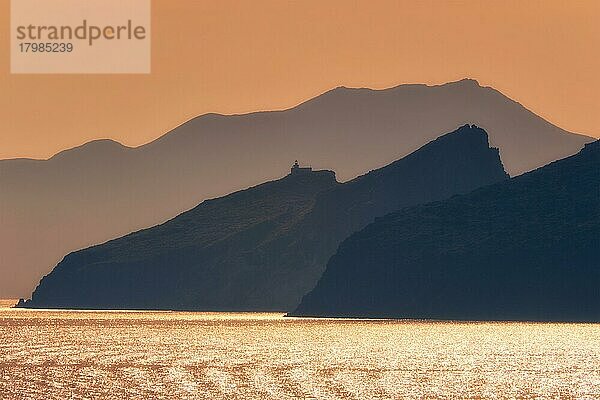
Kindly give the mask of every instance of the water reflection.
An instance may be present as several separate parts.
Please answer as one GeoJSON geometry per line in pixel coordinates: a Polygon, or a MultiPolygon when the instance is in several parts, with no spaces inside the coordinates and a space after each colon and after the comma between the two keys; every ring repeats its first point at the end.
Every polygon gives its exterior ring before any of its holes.
{"type": "Polygon", "coordinates": [[[15,310],[0,308],[0,392],[3,398],[38,398],[53,399],[76,398],[241,398],[245,399],[320,398],[382,398],[547,397],[600,398],[600,325],[586,324],[485,323],[288,319],[279,314],[182,313],[176,312],[92,312],[15,310]]]}

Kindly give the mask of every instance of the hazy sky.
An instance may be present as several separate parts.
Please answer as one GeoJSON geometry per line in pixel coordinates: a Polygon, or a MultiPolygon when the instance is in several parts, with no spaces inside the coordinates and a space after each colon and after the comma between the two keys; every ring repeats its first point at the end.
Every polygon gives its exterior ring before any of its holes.
{"type": "Polygon", "coordinates": [[[481,84],[495,87],[543,117],[567,130],[600,137],[600,0],[575,1],[349,1],[259,1],[154,0],[152,32],[153,72],[149,75],[9,75],[9,0],[0,1],[0,158],[25,157],[46,158],[59,151],[96,138],[112,138],[128,145],[139,145],[152,140],[191,117],[208,112],[239,113],[257,110],[287,108],[333,87],[340,86],[383,88],[403,83],[441,83],[466,77],[477,78],[481,84]]]}

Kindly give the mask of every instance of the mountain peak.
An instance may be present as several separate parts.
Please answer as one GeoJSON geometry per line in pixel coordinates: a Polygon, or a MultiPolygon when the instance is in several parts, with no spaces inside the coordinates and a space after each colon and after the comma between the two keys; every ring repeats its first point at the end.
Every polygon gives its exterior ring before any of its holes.
{"type": "Polygon", "coordinates": [[[441,86],[453,86],[472,87],[482,87],[479,82],[475,79],[471,78],[464,78],[457,81],[449,82],[441,86]]]}
{"type": "Polygon", "coordinates": [[[79,159],[87,157],[101,156],[128,149],[128,147],[118,142],[111,139],[97,139],[73,148],[62,151],[53,156],[48,160],[56,160],[65,158],[71,156],[79,158],[79,159]]]}
{"type": "Polygon", "coordinates": [[[466,154],[482,154],[482,152],[492,151],[496,154],[495,158],[501,163],[498,149],[491,147],[490,149],[488,134],[484,129],[473,124],[466,124],[451,132],[439,137],[425,145],[413,153],[418,156],[431,153],[445,154],[451,152],[466,154]]]}
{"type": "Polygon", "coordinates": [[[480,141],[484,141],[486,145],[489,145],[488,137],[488,133],[482,128],[474,124],[466,124],[461,126],[454,131],[445,135],[440,136],[437,140],[441,141],[448,140],[471,140],[475,139],[479,142],[480,141]]]}

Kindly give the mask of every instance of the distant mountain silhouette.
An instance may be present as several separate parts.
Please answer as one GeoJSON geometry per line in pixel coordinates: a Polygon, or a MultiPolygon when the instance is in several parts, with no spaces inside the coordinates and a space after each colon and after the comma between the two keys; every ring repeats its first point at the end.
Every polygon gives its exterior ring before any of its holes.
{"type": "Polygon", "coordinates": [[[467,125],[430,143],[402,159],[344,184],[336,183],[332,172],[315,172],[295,166],[288,177],[219,199],[208,201],[162,225],[123,237],[105,244],[70,254],[40,284],[27,306],[36,307],[228,310],[256,311],[263,310],[291,310],[298,304],[303,294],[313,287],[321,275],[328,259],[345,237],[369,223],[376,217],[405,206],[445,198],[457,193],[465,193],[477,187],[507,179],[497,149],[490,149],[486,132],[479,128],[467,125]]]}
{"type": "Polygon", "coordinates": [[[499,148],[506,170],[514,175],[577,152],[590,138],[569,133],[550,124],[492,88],[482,87],[474,80],[463,80],[439,86],[405,85],[383,90],[337,88],[289,110],[226,116],[209,114],[191,120],[150,144],[136,148],[128,148],[110,140],[99,140],[61,153],[47,161],[21,160],[0,160],[0,297],[21,296],[66,253],[162,222],[208,198],[216,197],[275,178],[294,159],[311,160],[315,167],[335,169],[342,182],[396,160],[434,139],[439,132],[448,132],[465,123],[475,123],[489,131],[491,144],[499,148]]]}
{"type": "Polygon", "coordinates": [[[600,141],[588,145],[578,154],[513,179],[444,201],[402,210],[379,219],[343,242],[313,291],[306,295],[298,308],[292,315],[308,316],[378,317],[483,320],[600,321],[600,141]]]}

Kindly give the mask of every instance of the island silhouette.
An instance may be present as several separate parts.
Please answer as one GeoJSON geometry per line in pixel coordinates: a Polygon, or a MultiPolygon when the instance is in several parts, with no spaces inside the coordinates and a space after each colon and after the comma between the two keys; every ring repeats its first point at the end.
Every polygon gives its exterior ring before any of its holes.
{"type": "Polygon", "coordinates": [[[20,306],[49,308],[167,309],[213,311],[290,311],[297,306],[302,296],[313,287],[321,275],[329,258],[343,239],[371,222],[377,217],[406,206],[442,199],[509,178],[501,163],[498,150],[489,146],[487,132],[475,126],[466,125],[453,132],[442,136],[400,160],[343,184],[337,183],[332,171],[314,171],[309,167],[301,167],[297,160],[286,177],[220,198],[209,200],[163,224],[96,246],[69,254],[43,279],[30,300],[20,306]]]}
{"type": "Polygon", "coordinates": [[[443,201],[404,209],[381,218],[345,240],[329,262],[326,270],[314,289],[304,297],[299,307],[290,316],[396,318],[462,320],[580,321],[600,321],[600,177],[600,141],[595,141],[577,154],[526,174],[443,201]]]}
{"type": "Polygon", "coordinates": [[[506,171],[514,176],[575,153],[593,139],[565,131],[544,120],[493,88],[481,86],[475,80],[467,79],[436,86],[410,84],[383,90],[336,88],[288,110],[234,115],[207,114],[189,121],[149,144],[133,149],[109,140],[99,140],[60,153],[48,160],[0,160],[0,253],[2,257],[2,275],[0,279],[0,297],[23,297],[67,253],[161,223],[209,198],[214,198],[279,177],[294,159],[308,160],[316,168],[329,168],[336,171],[338,179],[343,182],[390,163],[412,152],[438,136],[466,123],[473,123],[486,129],[492,146],[499,148],[506,171]]]}

